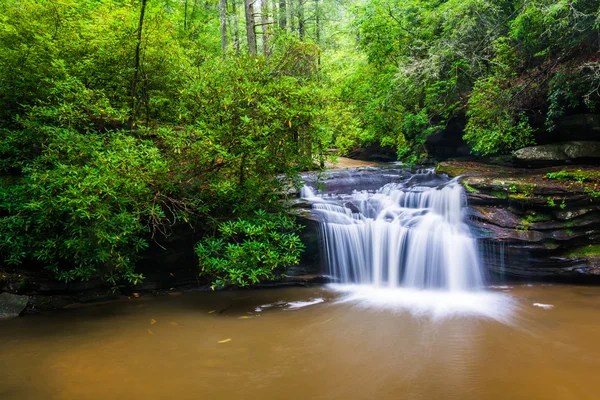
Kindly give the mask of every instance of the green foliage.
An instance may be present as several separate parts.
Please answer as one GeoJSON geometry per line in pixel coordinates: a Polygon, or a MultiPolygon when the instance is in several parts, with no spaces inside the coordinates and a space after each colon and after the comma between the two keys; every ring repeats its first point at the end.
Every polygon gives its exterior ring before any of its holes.
{"type": "Polygon", "coordinates": [[[514,94],[511,90],[507,90],[501,87],[497,79],[491,79],[481,80],[476,83],[468,103],[469,107],[466,114],[469,119],[465,129],[464,139],[471,144],[474,151],[484,155],[511,151],[532,144],[533,140],[532,129],[525,115],[514,111],[510,104],[514,94]]]}
{"type": "MultiPolygon", "coordinates": [[[[368,0],[356,8],[355,25],[360,32],[360,47],[367,59],[366,65],[352,72],[344,81],[346,97],[358,114],[362,129],[369,132],[368,141],[397,146],[400,159],[418,160],[424,157],[426,136],[444,130],[450,121],[466,126],[464,138],[476,153],[484,155],[501,154],[533,143],[533,132],[544,127],[542,117],[546,117],[546,127],[552,129],[555,120],[571,110],[586,108],[592,111],[597,109],[600,68],[594,56],[598,34],[598,3],[591,0],[562,1],[450,0],[441,2],[430,0],[368,0]]],[[[361,143],[361,137],[355,137],[354,142],[361,143]]]]}
{"type": "Polygon", "coordinates": [[[563,170],[556,172],[547,173],[545,178],[563,181],[571,181],[580,183],[589,182],[596,182],[600,181],[600,172],[594,171],[584,171],[580,169],[573,171],[572,169],[571,171],[563,170]]]}
{"type": "Polygon", "coordinates": [[[108,135],[81,134],[66,128],[55,128],[52,136],[44,145],[40,155],[24,169],[22,178],[3,181],[5,189],[0,194],[0,223],[1,227],[0,246],[8,264],[18,264],[27,259],[36,260],[55,273],[60,280],[88,279],[97,276],[106,276],[112,283],[122,278],[135,283],[143,277],[134,272],[135,254],[148,246],[141,234],[148,230],[148,225],[165,217],[157,199],[157,191],[149,182],[159,181],[166,172],[166,163],[153,145],[115,132],[108,135]]]}
{"type": "MultiPolygon", "coordinates": [[[[0,179],[4,189],[0,194],[0,255],[8,264],[41,264],[65,281],[103,277],[116,284],[123,279],[135,284],[143,277],[134,270],[137,256],[155,235],[167,233],[169,226],[179,221],[189,222],[202,233],[221,221],[244,216],[257,209],[281,210],[281,197],[300,182],[296,173],[321,163],[333,136],[339,133],[352,118],[336,99],[331,99],[325,77],[319,71],[320,50],[315,45],[281,33],[272,38],[268,57],[231,56],[224,59],[220,53],[217,2],[196,3],[188,10],[183,3],[148,2],[141,36],[138,81],[133,85],[140,3],[111,0],[61,1],[8,0],[0,4],[0,179]]],[[[290,238],[264,235],[253,237],[259,247],[283,241],[289,246],[290,238]]],[[[273,223],[264,218],[263,227],[271,229],[273,223]]],[[[272,275],[257,272],[251,280],[272,275]]],[[[290,229],[282,219],[278,229],[290,229]]],[[[282,255],[279,262],[291,261],[282,255]]]]}
{"type": "Polygon", "coordinates": [[[298,264],[303,245],[296,233],[300,227],[295,224],[293,219],[286,216],[272,214],[259,210],[250,218],[224,222],[218,225],[218,235],[206,237],[197,244],[196,250],[203,273],[214,278],[214,285],[220,287],[231,285],[242,287],[257,283],[262,280],[274,280],[277,268],[298,264]]]}

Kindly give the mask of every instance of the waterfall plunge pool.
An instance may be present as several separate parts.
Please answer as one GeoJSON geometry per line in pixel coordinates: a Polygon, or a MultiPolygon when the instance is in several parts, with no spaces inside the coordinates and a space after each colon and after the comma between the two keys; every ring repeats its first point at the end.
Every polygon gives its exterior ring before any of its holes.
{"type": "Polygon", "coordinates": [[[600,290],[596,287],[520,284],[488,289],[491,294],[509,295],[514,301],[509,323],[474,315],[458,314],[439,319],[417,315],[400,308],[370,307],[360,299],[348,299],[347,295],[325,287],[189,293],[169,296],[132,298],[0,322],[0,399],[5,400],[205,399],[291,400],[322,399],[533,400],[598,399],[597,372],[600,368],[600,290]]]}

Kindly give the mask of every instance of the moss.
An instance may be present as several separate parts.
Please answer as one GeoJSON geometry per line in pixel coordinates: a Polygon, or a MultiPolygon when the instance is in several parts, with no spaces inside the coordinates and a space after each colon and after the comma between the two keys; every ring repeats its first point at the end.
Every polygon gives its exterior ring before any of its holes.
{"type": "Polygon", "coordinates": [[[526,217],[522,219],[522,223],[526,224],[530,224],[540,222],[545,222],[553,220],[552,216],[545,214],[540,214],[532,212],[533,213],[529,213],[526,217]]]}
{"type": "Polygon", "coordinates": [[[518,195],[520,196],[515,198],[529,198],[533,195],[536,185],[532,183],[510,182],[508,187],[508,191],[516,196],[518,195]]]}
{"type": "Polygon", "coordinates": [[[446,164],[444,163],[440,163],[435,167],[435,172],[438,174],[446,174],[451,177],[454,177],[459,176],[464,174],[465,168],[459,166],[446,164]]]}
{"type": "Polygon", "coordinates": [[[600,256],[600,244],[595,244],[577,248],[572,251],[568,254],[571,257],[583,257],[600,256]]]}
{"type": "Polygon", "coordinates": [[[598,190],[598,184],[600,181],[600,171],[583,171],[579,169],[574,171],[563,170],[556,172],[547,173],[546,178],[564,182],[576,182],[585,186],[584,188],[585,192],[593,199],[600,198],[600,191],[598,190]]]}
{"type": "Polygon", "coordinates": [[[594,171],[583,171],[579,169],[575,171],[568,171],[564,170],[557,172],[547,173],[545,178],[552,179],[562,181],[568,181],[581,183],[586,182],[596,182],[600,181],[600,172],[594,171]]]}
{"type": "Polygon", "coordinates": [[[467,181],[463,181],[462,184],[469,193],[479,193],[479,190],[469,185],[467,181]]]}
{"type": "Polygon", "coordinates": [[[491,190],[490,195],[501,199],[506,199],[508,198],[508,194],[506,192],[500,191],[492,191],[491,190]]]}
{"type": "Polygon", "coordinates": [[[520,193],[512,193],[508,195],[508,198],[518,200],[525,200],[530,199],[529,195],[524,194],[520,193]]]}

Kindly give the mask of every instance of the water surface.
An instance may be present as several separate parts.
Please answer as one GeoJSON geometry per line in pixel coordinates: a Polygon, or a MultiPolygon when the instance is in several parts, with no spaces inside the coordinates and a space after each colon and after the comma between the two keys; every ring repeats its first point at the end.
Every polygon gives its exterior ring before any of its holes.
{"type": "Polygon", "coordinates": [[[0,399],[267,399],[487,399],[599,399],[597,377],[600,370],[600,287],[527,285],[519,284],[492,289],[499,301],[481,307],[493,307],[489,315],[457,312],[443,315],[414,310],[408,302],[384,307],[353,292],[341,292],[326,288],[306,288],[198,293],[125,299],[118,302],[69,309],[0,323],[0,399]],[[502,319],[492,318],[504,307],[510,308],[502,319]]]}

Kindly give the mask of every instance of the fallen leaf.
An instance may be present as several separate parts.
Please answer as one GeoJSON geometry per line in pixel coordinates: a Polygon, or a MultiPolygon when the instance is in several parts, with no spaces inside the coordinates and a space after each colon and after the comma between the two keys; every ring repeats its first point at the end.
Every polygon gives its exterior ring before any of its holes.
{"type": "Polygon", "coordinates": [[[216,312],[216,310],[212,310],[208,312],[208,314],[212,314],[212,313],[216,312]]]}
{"type": "Polygon", "coordinates": [[[231,341],[233,339],[229,338],[227,339],[223,339],[225,340],[218,341],[218,343],[226,343],[231,341]]]}
{"type": "Polygon", "coordinates": [[[178,326],[179,324],[177,322],[171,321],[168,323],[173,326],[178,326]]]}
{"type": "Polygon", "coordinates": [[[237,319],[248,319],[253,318],[252,316],[241,316],[237,319]]]}
{"type": "Polygon", "coordinates": [[[170,272],[169,275],[172,277],[176,276],[174,274],[170,272]]]}
{"type": "Polygon", "coordinates": [[[137,298],[140,296],[139,293],[133,293],[132,295],[137,298]]]}
{"type": "Polygon", "coordinates": [[[151,322],[151,325],[155,324],[157,321],[155,319],[151,319],[150,324],[151,322]]]}
{"type": "Polygon", "coordinates": [[[148,328],[148,333],[151,335],[153,335],[153,331],[149,329],[148,328]]]}

